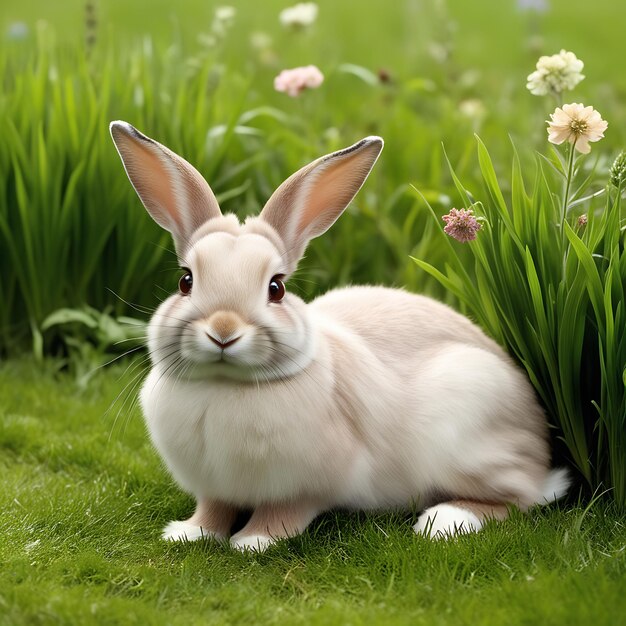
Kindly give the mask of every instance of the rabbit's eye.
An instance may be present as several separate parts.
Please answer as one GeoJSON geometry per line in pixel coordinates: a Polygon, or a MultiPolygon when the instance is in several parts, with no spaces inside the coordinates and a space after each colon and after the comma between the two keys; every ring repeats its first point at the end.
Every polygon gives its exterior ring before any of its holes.
{"type": "Polygon", "coordinates": [[[270,302],[280,302],[283,298],[285,294],[285,286],[281,279],[281,275],[278,275],[273,277],[269,284],[269,298],[270,302]]]}
{"type": "Polygon", "coordinates": [[[192,275],[190,271],[186,271],[186,272],[179,280],[179,289],[182,294],[185,295],[189,294],[191,291],[193,283],[193,279],[192,275]]]}

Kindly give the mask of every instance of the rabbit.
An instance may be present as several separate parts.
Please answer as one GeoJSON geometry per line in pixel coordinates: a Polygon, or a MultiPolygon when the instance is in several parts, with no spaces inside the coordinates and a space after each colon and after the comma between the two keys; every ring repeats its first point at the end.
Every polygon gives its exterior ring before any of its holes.
{"type": "Polygon", "coordinates": [[[563,496],[569,484],[566,470],[551,470],[546,417],[527,378],[501,347],[468,319],[438,301],[403,290],[370,285],[335,289],[307,303],[284,287],[311,239],[328,231],[358,192],[382,151],[383,139],[373,136],[307,164],[279,186],[259,214],[241,223],[234,214],[222,215],[212,190],[196,169],[185,160],[125,122],[114,121],[109,129],[130,181],[151,217],[172,235],[182,274],[178,291],[159,306],[149,323],[148,342],[152,366],[139,395],[150,438],[176,482],[198,502],[190,519],[168,523],[161,536],[167,540],[211,538],[227,540],[237,549],[261,551],[276,541],[299,534],[320,514],[331,509],[372,510],[420,507],[415,532],[437,540],[480,530],[488,519],[505,520],[512,505],[522,509],[563,496]],[[243,528],[231,536],[232,525],[241,511],[253,511],[243,528]]]}

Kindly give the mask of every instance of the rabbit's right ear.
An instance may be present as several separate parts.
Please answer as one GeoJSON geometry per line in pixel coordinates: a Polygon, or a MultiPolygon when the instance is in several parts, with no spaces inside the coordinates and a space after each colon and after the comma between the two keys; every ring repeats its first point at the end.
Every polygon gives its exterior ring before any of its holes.
{"type": "Polygon", "coordinates": [[[121,121],[115,121],[110,124],[110,132],[129,178],[146,209],[157,223],[172,234],[179,259],[183,256],[193,232],[206,221],[221,214],[217,201],[208,184],[196,169],[186,161],[164,146],[144,135],[128,123],[121,121]]]}

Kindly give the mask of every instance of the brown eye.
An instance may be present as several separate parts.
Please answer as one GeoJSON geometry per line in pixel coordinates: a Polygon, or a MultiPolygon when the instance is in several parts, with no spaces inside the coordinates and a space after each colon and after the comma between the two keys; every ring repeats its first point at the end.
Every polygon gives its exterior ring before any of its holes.
{"type": "Polygon", "coordinates": [[[275,275],[269,283],[269,298],[270,302],[280,302],[283,298],[285,294],[285,286],[280,277],[275,275]]]}
{"type": "Polygon", "coordinates": [[[184,295],[188,295],[191,291],[193,283],[193,279],[192,275],[190,271],[186,271],[186,273],[180,278],[179,283],[179,288],[180,292],[184,295]]]}

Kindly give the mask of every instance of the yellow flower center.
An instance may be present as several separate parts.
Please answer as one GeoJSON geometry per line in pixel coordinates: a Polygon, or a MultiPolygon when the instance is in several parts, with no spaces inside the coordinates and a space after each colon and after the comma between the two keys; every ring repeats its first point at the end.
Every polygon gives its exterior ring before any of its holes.
{"type": "Polygon", "coordinates": [[[576,136],[580,136],[586,132],[588,128],[588,124],[585,120],[573,119],[570,123],[570,129],[576,136]]]}

